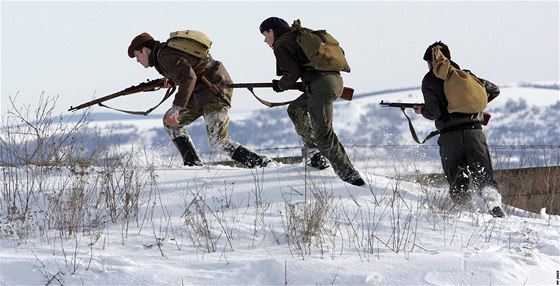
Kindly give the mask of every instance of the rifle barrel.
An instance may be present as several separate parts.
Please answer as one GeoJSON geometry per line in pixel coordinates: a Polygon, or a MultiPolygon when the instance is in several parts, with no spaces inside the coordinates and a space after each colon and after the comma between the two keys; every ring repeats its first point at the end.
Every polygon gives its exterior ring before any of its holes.
{"type": "Polygon", "coordinates": [[[90,101],[79,105],[75,107],[70,107],[69,111],[74,111],[88,107],[94,105],[99,104],[103,102],[117,97],[136,93],[141,92],[149,91],[153,91],[157,88],[162,86],[164,82],[163,78],[159,79],[153,80],[138,84],[138,85],[130,87],[115,93],[96,99],[90,101]]]}
{"type": "MultiPolygon", "coordinates": [[[[224,85],[224,87],[229,88],[250,88],[248,89],[255,88],[272,88],[272,82],[268,82],[264,83],[260,82],[262,83],[233,83],[226,85],[224,85]]],[[[344,87],[343,92],[341,96],[341,98],[346,100],[351,101],[353,96],[354,91],[353,89],[348,87],[344,87]]],[[[301,82],[296,82],[296,84],[289,89],[295,90],[299,90],[303,91],[303,83],[301,82]]]]}
{"type": "Polygon", "coordinates": [[[98,104],[105,101],[121,96],[127,94],[122,91],[119,92],[115,93],[96,99],[90,101],[79,105],[75,107],[72,107],[72,105],[68,111],[75,111],[81,109],[98,104]]]}
{"type": "Polygon", "coordinates": [[[381,105],[384,107],[391,107],[408,108],[412,108],[416,105],[420,106],[424,106],[426,104],[422,103],[405,103],[387,102],[381,101],[380,104],[381,105]]]}
{"type": "Polygon", "coordinates": [[[225,87],[232,88],[270,88],[272,87],[272,83],[233,83],[225,86],[225,87]]]}

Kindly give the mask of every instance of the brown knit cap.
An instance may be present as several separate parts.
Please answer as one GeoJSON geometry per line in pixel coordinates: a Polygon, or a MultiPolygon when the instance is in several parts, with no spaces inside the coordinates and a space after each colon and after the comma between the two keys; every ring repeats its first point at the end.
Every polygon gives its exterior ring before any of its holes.
{"type": "Polygon", "coordinates": [[[130,58],[134,58],[134,51],[139,48],[146,42],[152,40],[154,40],[152,36],[147,33],[144,32],[134,38],[128,48],[128,55],[130,58]]]}

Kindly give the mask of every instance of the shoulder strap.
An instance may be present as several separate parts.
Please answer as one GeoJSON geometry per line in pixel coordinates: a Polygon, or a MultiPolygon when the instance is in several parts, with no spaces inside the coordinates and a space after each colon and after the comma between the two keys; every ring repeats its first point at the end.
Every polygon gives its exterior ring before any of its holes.
{"type": "Polygon", "coordinates": [[[418,144],[423,144],[430,139],[435,136],[439,134],[439,131],[436,130],[431,132],[430,133],[424,140],[420,142],[414,128],[412,123],[409,117],[405,112],[405,108],[401,106],[401,110],[407,119],[408,121],[410,131],[413,138],[418,144]]]}

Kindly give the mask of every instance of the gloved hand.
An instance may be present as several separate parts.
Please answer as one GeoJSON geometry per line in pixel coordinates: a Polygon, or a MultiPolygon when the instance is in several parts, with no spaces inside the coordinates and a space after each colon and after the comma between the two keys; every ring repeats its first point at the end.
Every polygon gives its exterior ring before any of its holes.
{"type": "Polygon", "coordinates": [[[285,90],[282,90],[279,86],[279,80],[274,79],[273,81],[272,79],[272,87],[275,92],[282,92],[285,90]]]}
{"type": "Polygon", "coordinates": [[[182,108],[178,106],[174,105],[173,104],[172,108],[167,111],[164,116],[164,121],[170,126],[174,126],[180,123],[178,119],[179,113],[182,108]]]}

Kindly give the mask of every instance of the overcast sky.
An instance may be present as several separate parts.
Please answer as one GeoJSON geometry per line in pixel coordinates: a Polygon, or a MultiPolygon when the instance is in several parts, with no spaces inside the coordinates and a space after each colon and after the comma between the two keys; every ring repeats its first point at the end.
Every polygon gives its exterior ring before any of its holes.
{"type": "MultiPolygon", "coordinates": [[[[275,61],[272,51],[264,42],[264,37],[258,32],[258,25],[268,16],[278,16],[290,23],[299,18],[304,26],[315,29],[326,29],[340,41],[347,54],[352,71],[344,75],[345,85],[354,88],[357,94],[391,88],[419,86],[427,68],[422,56],[427,46],[440,39],[449,45],[453,59],[463,67],[471,69],[478,75],[499,84],[515,82],[559,81],[559,1],[501,2],[437,2],[366,1],[360,2],[337,1],[327,2],[302,1],[260,2],[159,2],[45,2],[1,1],[1,109],[3,115],[8,107],[8,98],[18,94],[18,103],[34,104],[42,93],[59,97],[56,114],[66,113],[69,107],[112,93],[146,80],[161,77],[154,69],[145,69],[133,59],[128,58],[126,50],[133,37],[142,32],[149,32],[155,39],[166,40],[171,31],[190,29],[199,30],[207,34],[213,41],[211,52],[214,58],[223,62],[235,82],[270,82],[275,76],[275,61]]],[[[111,101],[108,105],[139,110],[145,110],[159,102],[165,92],[161,91],[111,101]]],[[[264,108],[245,90],[235,90],[232,112],[264,108]]],[[[298,96],[295,92],[276,94],[270,90],[259,90],[260,94],[269,100],[284,101],[298,96]]],[[[170,99],[154,112],[163,114],[171,104],[170,99]]],[[[95,111],[106,111],[97,106],[95,111]]]]}

